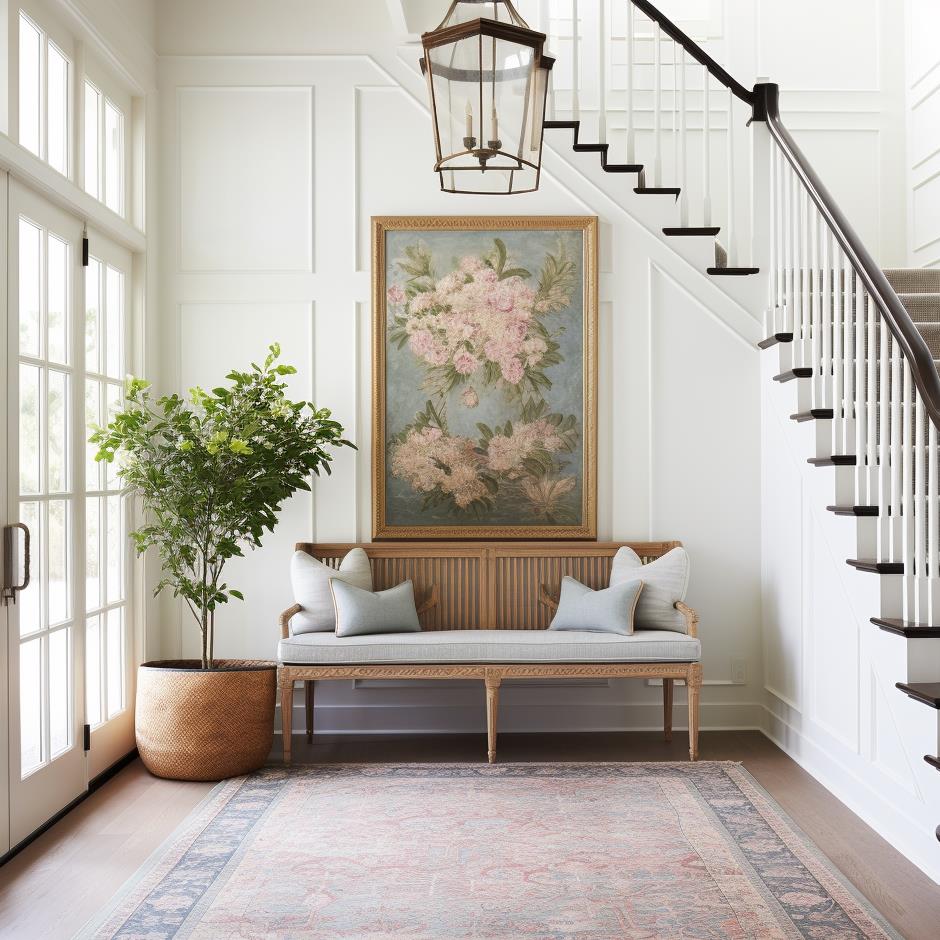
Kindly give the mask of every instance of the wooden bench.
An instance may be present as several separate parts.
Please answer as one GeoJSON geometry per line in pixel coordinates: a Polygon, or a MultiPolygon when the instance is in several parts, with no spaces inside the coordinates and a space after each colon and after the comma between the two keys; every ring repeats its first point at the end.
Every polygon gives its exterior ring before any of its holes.
{"type": "Polygon", "coordinates": [[[296,548],[335,568],[352,548],[362,547],[370,558],[375,591],[412,579],[423,632],[339,639],[331,633],[291,635],[290,619],[301,610],[299,604],[286,609],[280,617],[281,635],[278,652],[284,761],[291,760],[292,703],[295,681],[305,682],[307,736],[312,737],[314,681],[323,679],[480,679],[485,684],[489,762],[495,761],[499,689],[503,678],[630,678],[663,680],[664,736],[671,740],[673,683],[684,679],[688,692],[689,755],[694,762],[698,756],[699,700],[702,676],[697,614],[685,604],[676,604],[684,619],[685,632],[637,630],[632,638],[595,633],[545,632],[552,618],[562,577],[568,574],[594,589],[607,588],[613,556],[622,545],[628,545],[647,563],[682,543],[678,542],[487,542],[298,544],[296,548]]]}

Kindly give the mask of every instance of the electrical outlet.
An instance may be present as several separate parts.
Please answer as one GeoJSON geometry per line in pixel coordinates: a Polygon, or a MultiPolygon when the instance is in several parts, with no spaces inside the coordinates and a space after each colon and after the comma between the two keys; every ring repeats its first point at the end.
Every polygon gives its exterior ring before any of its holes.
{"type": "Polygon", "coordinates": [[[747,660],[743,658],[731,658],[731,680],[734,685],[747,685],[747,660]]]}

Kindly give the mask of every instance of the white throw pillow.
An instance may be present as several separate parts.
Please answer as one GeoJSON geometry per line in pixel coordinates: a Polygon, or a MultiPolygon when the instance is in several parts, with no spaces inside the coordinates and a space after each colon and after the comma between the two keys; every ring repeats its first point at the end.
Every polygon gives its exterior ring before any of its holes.
{"type": "Polygon", "coordinates": [[[610,578],[610,587],[629,581],[642,580],[645,586],[639,598],[634,619],[634,630],[653,629],[687,633],[687,625],[684,617],[674,606],[676,602],[685,600],[689,580],[690,562],[688,554],[684,548],[678,546],[656,560],[644,565],[639,557],[631,548],[625,546],[620,548],[614,558],[610,578]]]}
{"type": "Polygon", "coordinates": [[[329,581],[337,579],[366,591],[372,591],[373,586],[370,562],[364,549],[354,548],[343,558],[338,570],[323,563],[304,552],[296,551],[292,557],[290,571],[295,602],[304,609],[293,617],[290,624],[292,635],[314,632],[327,632],[335,630],[335,610],[329,581]]]}

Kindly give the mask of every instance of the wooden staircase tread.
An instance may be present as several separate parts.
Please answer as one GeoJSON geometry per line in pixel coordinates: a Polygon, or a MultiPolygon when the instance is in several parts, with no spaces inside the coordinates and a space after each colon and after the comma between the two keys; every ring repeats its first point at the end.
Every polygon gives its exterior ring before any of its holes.
{"type": "Polygon", "coordinates": [[[886,632],[912,639],[931,638],[940,638],[940,626],[914,623],[896,618],[871,618],[871,622],[886,632]]]}
{"type": "Polygon", "coordinates": [[[762,349],[767,349],[779,343],[789,343],[793,341],[793,332],[778,332],[758,343],[758,347],[762,349]]]}
{"type": "Polygon", "coordinates": [[[642,173],[644,168],[642,164],[608,164],[605,160],[602,164],[602,168],[605,172],[612,173],[642,173]]]}
{"type": "Polygon", "coordinates": [[[827,510],[841,516],[870,517],[877,517],[879,514],[879,507],[865,505],[847,506],[829,505],[827,510]]]}
{"type": "Polygon", "coordinates": [[[701,236],[714,237],[718,235],[720,231],[720,227],[664,227],[663,231],[665,235],[674,237],[701,236]]]}
{"type": "Polygon", "coordinates": [[[823,457],[809,458],[807,462],[812,465],[817,467],[834,466],[856,466],[857,462],[856,455],[846,455],[832,455],[828,457],[823,457]]]}
{"type": "Polygon", "coordinates": [[[897,575],[903,574],[904,570],[904,563],[896,562],[881,562],[871,559],[847,559],[847,564],[860,571],[871,573],[897,575]]]}
{"type": "Polygon", "coordinates": [[[676,187],[635,187],[634,192],[641,195],[672,195],[678,198],[681,193],[681,189],[676,187]]]}
{"type": "Polygon", "coordinates": [[[774,381],[781,382],[787,382],[794,379],[805,378],[811,378],[813,375],[813,369],[810,367],[797,367],[774,376],[774,381]]]}
{"type": "Polygon", "coordinates": [[[929,755],[925,755],[924,758],[925,762],[939,770],[940,770],[940,757],[929,755]]]}
{"type": "Polygon", "coordinates": [[[832,408],[814,408],[807,411],[795,413],[790,416],[791,420],[801,423],[813,420],[822,420],[831,419],[835,416],[832,408]]]}
{"type": "Polygon", "coordinates": [[[931,707],[940,710],[940,682],[926,683],[899,683],[895,686],[913,699],[931,707]]]}
{"type": "Polygon", "coordinates": [[[760,269],[755,267],[711,267],[707,269],[707,274],[714,276],[728,276],[739,277],[752,276],[760,273],[760,269]]]}

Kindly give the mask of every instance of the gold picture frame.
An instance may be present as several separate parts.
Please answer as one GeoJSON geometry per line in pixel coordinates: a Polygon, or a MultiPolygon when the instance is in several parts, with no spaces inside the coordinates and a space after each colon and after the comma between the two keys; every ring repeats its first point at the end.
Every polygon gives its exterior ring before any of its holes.
{"type": "Polygon", "coordinates": [[[372,464],[374,539],[597,539],[597,414],[598,220],[592,216],[378,216],[372,218],[373,353],[372,464]],[[464,464],[441,462],[431,448],[441,446],[465,456],[464,464]],[[499,339],[455,341],[452,329],[462,329],[484,338],[504,329],[499,339]],[[478,296],[492,313],[484,322],[474,312],[478,296]],[[515,320],[512,331],[494,319],[508,309],[515,320]],[[464,430],[463,435],[450,431],[449,406],[464,430]],[[540,273],[521,266],[534,257],[541,259],[540,273]],[[445,273],[436,267],[442,257],[452,267],[445,273]],[[476,431],[467,430],[468,422],[478,417],[495,420],[475,421],[476,431]],[[495,419],[506,403],[506,423],[495,419]],[[389,394],[390,374],[398,386],[389,394]],[[477,294],[446,294],[474,289],[477,294]]]}

